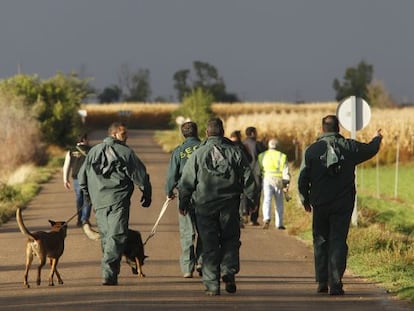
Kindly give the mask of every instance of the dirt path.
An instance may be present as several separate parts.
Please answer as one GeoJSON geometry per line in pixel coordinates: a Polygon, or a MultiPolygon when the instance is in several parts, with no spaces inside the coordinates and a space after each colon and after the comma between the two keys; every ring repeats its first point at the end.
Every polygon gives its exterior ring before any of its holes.
{"type": "MultiPolygon", "coordinates": [[[[118,287],[105,287],[101,285],[100,270],[100,243],[89,240],[72,222],[69,226],[64,255],[61,259],[59,266],[65,284],[48,287],[46,282],[49,266],[42,271],[43,282],[40,287],[35,285],[35,270],[28,276],[32,287],[28,289],[23,288],[23,275],[25,256],[25,239],[18,229],[14,218],[0,228],[0,310],[153,310],[244,310],[249,311],[272,310],[319,310],[352,311],[414,310],[414,305],[396,301],[381,289],[357,277],[348,276],[344,279],[346,295],[341,298],[315,294],[312,253],[306,245],[286,233],[273,228],[266,231],[258,227],[248,227],[242,230],[241,271],[237,277],[238,291],[233,295],[227,294],[223,289],[221,297],[204,297],[204,288],[199,278],[185,279],[181,277],[178,261],[179,253],[179,243],[176,206],[173,201],[162,220],[156,234],[147,244],[146,253],[149,257],[144,267],[145,279],[137,279],[126,264],[122,264],[118,287]]],[[[128,143],[145,163],[150,174],[153,187],[153,205],[148,209],[139,207],[140,191],[136,191],[132,200],[130,226],[141,231],[143,238],[147,237],[158,215],[165,198],[164,189],[165,174],[169,158],[152,140],[153,131],[130,131],[128,143]]],[[[32,230],[47,230],[47,219],[65,220],[74,214],[74,194],[64,189],[60,174],[57,174],[43,189],[22,214],[26,224],[32,230]]],[[[94,133],[99,142],[103,138],[104,132],[94,133]]]]}

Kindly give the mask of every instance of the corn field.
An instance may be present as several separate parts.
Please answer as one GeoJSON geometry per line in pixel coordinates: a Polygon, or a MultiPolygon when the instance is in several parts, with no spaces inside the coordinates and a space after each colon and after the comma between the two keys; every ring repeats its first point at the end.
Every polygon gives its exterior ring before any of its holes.
{"type": "MultiPolygon", "coordinates": [[[[291,160],[299,160],[305,147],[312,143],[321,132],[321,118],[328,114],[336,114],[337,103],[320,105],[316,104],[303,106],[300,110],[301,105],[296,105],[298,109],[292,110],[285,110],[236,115],[227,117],[225,124],[227,134],[232,131],[238,129],[243,131],[247,126],[254,126],[258,129],[259,138],[265,141],[274,137],[278,138],[282,148],[289,153],[291,160]],[[315,109],[309,109],[309,106],[314,106],[315,109]]],[[[378,156],[380,164],[390,163],[394,162],[398,156],[398,161],[405,162],[412,160],[414,155],[414,120],[412,116],[414,112],[414,108],[402,108],[400,109],[371,109],[371,121],[365,128],[356,133],[356,139],[365,142],[369,142],[378,129],[382,129],[383,139],[381,150],[378,156]]],[[[340,133],[346,137],[350,137],[350,132],[342,128],[340,133]]]]}
{"type": "MultiPolygon", "coordinates": [[[[246,127],[252,126],[257,127],[259,138],[265,142],[272,137],[278,138],[282,150],[287,153],[290,160],[299,163],[304,148],[314,141],[321,131],[321,118],[328,114],[335,114],[338,103],[333,102],[296,104],[295,103],[243,103],[229,104],[215,103],[212,107],[213,113],[220,117],[224,120],[226,134],[228,135],[235,130],[241,130],[243,134],[246,127]]],[[[412,116],[414,108],[403,108],[371,109],[371,119],[368,125],[356,134],[356,138],[367,143],[380,127],[384,137],[382,147],[378,156],[381,164],[392,163],[397,157],[400,162],[412,161],[414,154],[414,120],[412,116]]],[[[87,122],[101,126],[107,126],[116,119],[125,121],[130,128],[152,128],[165,129],[172,126],[171,113],[180,106],[175,103],[161,103],[129,104],[85,105],[84,109],[88,112],[87,122]]],[[[347,130],[341,128],[341,134],[347,137],[351,136],[347,130]]]]}

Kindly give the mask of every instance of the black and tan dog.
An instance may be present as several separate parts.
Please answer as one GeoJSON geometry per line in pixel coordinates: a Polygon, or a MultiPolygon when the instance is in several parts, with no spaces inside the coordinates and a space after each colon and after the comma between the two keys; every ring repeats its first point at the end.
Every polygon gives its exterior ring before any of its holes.
{"type": "Polygon", "coordinates": [[[38,257],[40,261],[37,271],[37,277],[36,281],[37,285],[41,285],[41,269],[45,264],[48,257],[52,267],[51,268],[48,281],[49,287],[54,285],[53,279],[55,272],[59,283],[60,284],[64,284],[57,269],[58,262],[64,250],[64,242],[67,231],[67,223],[64,221],[55,221],[49,220],[52,229],[49,232],[39,231],[31,233],[24,224],[20,208],[18,208],[16,212],[16,219],[20,230],[28,239],[26,249],[26,265],[24,277],[24,284],[26,287],[30,287],[28,280],[28,275],[34,255],[38,257]]]}
{"type": "Polygon", "coordinates": [[[133,274],[137,274],[139,278],[140,277],[145,277],[142,268],[143,264],[144,266],[144,261],[147,257],[144,252],[144,246],[140,232],[135,230],[129,229],[128,232],[127,242],[126,243],[123,254],[126,258],[126,262],[130,265],[133,274]]]}
{"type": "MultiPolygon", "coordinates": [[[[145,277],[145,274],[143,272],[142,267],[144,264],[144,260],[149,256],[146,256],[144,250],[144,246],[140,232],[132,229],[128,229],[127,241],[123,252],[123,256],[125,257],[127,264],[132,268],[132,273],[138,275],[138,277],[145,277]]],[[[99,232],[93,230],[88,223],[83,225],[83,230],[87,237],[92,240],[98,241],[100,238],[99,232]]]]}

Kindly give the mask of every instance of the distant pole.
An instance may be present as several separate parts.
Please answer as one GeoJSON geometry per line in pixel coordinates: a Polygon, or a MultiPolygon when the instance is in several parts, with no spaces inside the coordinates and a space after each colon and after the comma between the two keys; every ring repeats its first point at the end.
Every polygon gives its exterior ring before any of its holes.
{"type": "Polygon", "coordinates": [[[399,170],[399,137],[397,134],[396,139],[396,157],[395,172],[395,176],[394,193],[394,198],[397,198],[398,196],[398,188],[399,170]]]}
{"type": "Polygon", "coordinates": [[[380,196],[380,186],[379,169],[379,157],[377,154],[376,159],[376,197],[379,198],[380,196]]]}
{"type": "MultiPolygon", "coordinates": [[[[367,102],[361,98],[354,96],[350,96],[340,103],[337,108],[337,116],[342,126],[347,130],[351,132],[351,139],[356,139],[356,131],[360,130],[368,124],[371,117],[371,113],[370,108],[367,102]]],[[[351,220],[353,225],[357,226],[357,197],[355,197],[354,208],[351,220]]],[[[357,184],[357,171],[355,166],[355,184],[357,184]]]]}
{"type": "Polygon", "coordinates": [[[364,169],[364,165],[361,165],[361,168],[360,168],[358,176],[359,176],[359,180],[360,188],[363,189],[364,189],[365,185],[364,184],[364,174],[365,170],[364,169]]]}
{"type": "MultiPolygon", "coordinates": [[[[351,139],[356,139],[357,123],[357,118],[358,100],[355,96],[351,96],[352,103],[351,108],[351,139]]],[[[355,226],[359,225],[358,224],[358,214],[357,197],[356,195],[354,202],[354,207],[351,219],[352,224],[355,226]]],[[[357,181],[357,168],[355,165],[355,181],[357,181]]]]}

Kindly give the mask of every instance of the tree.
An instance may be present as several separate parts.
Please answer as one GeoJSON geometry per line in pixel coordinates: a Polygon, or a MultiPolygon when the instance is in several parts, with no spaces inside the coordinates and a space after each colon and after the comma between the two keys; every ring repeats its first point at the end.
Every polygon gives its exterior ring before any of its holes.
{"type": "Polygon", "coordinates": [[[129,89],[131,88],[130,84],[131,76],[131,71],[129,66],[127,63],[123,63],[125,64],[122,64],[118,73],[118,83],[119,87],[121,90],[121,95],[128,93],[129,89]]]}
{"type": "Polygon", "coordinates": [[[40,136],[38,123],[24,97],[15,94],[6,89],[0,89],[0,122],[2,126],[1,134],[3,146],[5,146],[0,154],[0,174],[4,177],[4,173],[14,171],[19,165],[30,162],[36,161],[39,163],[44,159],[40,140],[40,136]]]}
{"type": "Polygon", "coordinates": [[[373,75],[373,66],[361,61],[356,68],[352,67],[347,68],[344,75],[342,84],[338,79],[334,79],[333,83],[333,87],[336,92],[336,100],[340,101],[349,96],[355,96],[363,98],[368,100],[368,95],[367,86],[371,83],[373,75]]]}
{"type": "Polygon", "coordinates": [[[102,103],[108,103],[119,102],[121,98],[122,92],[121,88],[120,87],[116,85],[111,85],[113,86],[105,87],[104,89],[98,96],[99,102],[102,103]]]}
{"type": "Polygon", "coordinates": [[[135,72],[131,71],[128,64],[122,64],[118,76],[119,87],[125,100],[126,101],[131,102],[135,101],[144,102],[149,101],[152,93],[150,83],[150,71],[147,69],[139,69],[135,72]]]}
{"type": "Polygon", "coordinates": [[[190,70],[186,69],[182,70],[180,70],[175,73],[173,77],[174,83],[174,88],[176,89],[177,93],[177,98],[181,101],[187,93],[189,93],[191,89],[189,85],[189,78],[190,70]]]}
{"type": "Polygon", "coordinates": [[[180,101],[182,100],[184,96],[193,90],[200,88],[212,95],[215,101],[226,102],[234,102],[239,100],[236,94],[231,94],[227,93],[225,83],[222,77],[219,76],[218,71],[214,66],[206,62],[194,61],[193,64],[193,79],[191,79],[191,71],[187,69],[181,70],[176,72],[173,77],[175,82],[174,87],[177,91],[177,96],[180,101]]]}
{"type": "Polygon", "coordinates": [[[74,142],[82,127],[81,119],[78,111],[82,102],[92,91],[90,88],[88,80],[80,80],[75,73],[67,74],[59,73],[54,76],[46,80],[42,81],[41,100],[36,103],[35,108],[39,122],[44,141],[61,146],[66,146],[74,142]]]}
{"type": "Polygon", "coordinates": [[[201,87],[202,88],[208,88],[215,85],[224,85],[223,80],[219,77],[217,69],[212,65],[206,62],[197,61],[193,61],[193,66],[197,79],[194,83],[194,87],[197,88],[201,87]]]}
{"type": "Polygon", "coordinates": [[[0,89],[6,90],[12,94],[22,96],[26,104],[37,120],[41,135],[44,142],[58,145],[63,147],[74,142],[82,127],[82,123],[78,111],[82,102],[92,91],[88,80],[80,80],[75,73],[67,74],[59,73],[53,77],[43,81],[36,76],[21,75],[17,75],[8,79],[0,81],[0,89]]]}
{"type": "Polygon", "coordinates": [[[182,104],[172,115],[172,121],[175,125],[175,119],[179,116],[197,123],[198,127],[198,131],[201,137],[205,136],[205,132],[208,119],[212,116],[212,111],[211,106],[214,100],[213,96],[208,92],[200,88],[198,88],[193,90],[183,98],[182,104]]]}
{"type": "Polygon", "coordinates": [[[368,103],[373,107],[382,108],[391,107],[395,106],[395,104],[392,99],[391,97],[386,90],[383,83],[380,81],[374,81],[367,86],[368,103]]]}
{"type": "Polygon", "coordinates": [[[145,102],[149,101],[152,93],[150,83],[150,73],[148,69],[140,69],[131,76],[131,86],[129,90],[129,95],[126,99],[126,101],[133,102],[145,102]]]}

